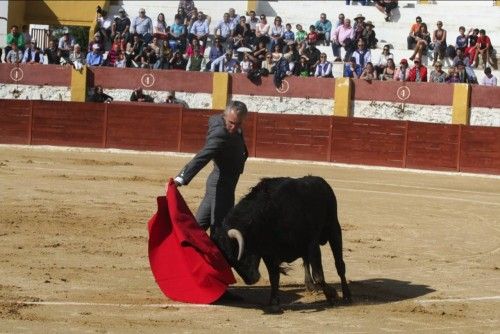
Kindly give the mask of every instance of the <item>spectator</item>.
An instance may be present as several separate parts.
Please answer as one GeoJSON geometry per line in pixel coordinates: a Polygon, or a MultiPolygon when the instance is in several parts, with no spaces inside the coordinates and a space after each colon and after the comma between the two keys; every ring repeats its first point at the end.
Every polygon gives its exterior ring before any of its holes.
{"type": "Polygon", "coordinates": [[[318,40],[318,35],[315,29],[315,27],[314,25],[310,25],[309,30],[309,32],[307,36],[307,40],[308,44],[312,44],[316,45],[316,44],[318,40]]]}
{"type": "Polygon", "coordinates": [[[72,64],[76,70],[80,70],[86,62],[86,58],[84,54],[81,50],[81,46],[79,44],[75,44],[73,50],[70,54],[69,58],[70,64],[72,64]]]}
{"type": "Polygon", "coordinates": [[[67,32],[63,34],[63,35],[59,40],[58,47],[63,57],[69,57],[70,52],[73,48],[75,44],[75,40],[74,37],[69,34],[69,32],[67,32]]]}
{"type": "Polygon", "coordinates": [[[435,69],[431,71],[430,76],[430,82],[439,83],[444,83],[446,82],[447,74],[442,69],[442,62],[440,61],[436,61],[434,65],[435,69]]]}
{"type": "Polygon", "coordinates": [[[468,38],[465,34],[465,28],[464,26],[460,26],[459,29],[459,34],[456,38],[455,49],[455,53],[457,50],[461,50],[463,54],[468,44],[468,38]]]}
{"type": "Polygon", "coordinates": [[[351,57],[349,62],[344,66],[344,77],[350,78],[359,79],[361,75],[363,70],[362,69],[356,62],[356,58],[352,57],[351,57]]]}
{"type": "Polygon", "coordinates": [[[463,62],[466,67],[470,67],[471,65],[470,59],[460,50],[462,49],[457,49],[456,55],[453,60],[453,66],[456,66],[459,61],[463,62]]]}
{"type": "Polygon", "coordinates": [[[446,82],[449,83],[459,83],[460,81],[459,75],[457,69],[456,71],[456,67],[450,67],[448,71],[448,74],[446,82]]]}
{"type": "Polygon", "coordinates": [[[6,62],[9,63],[16,64],[21,63],[21,62],[23,58],[23,52],[19,49],[17,44],[16,42],[12,42],[11,45],[11,47],[7,55],[6,56],[6,62]]]}
{"type": "Polygon", "coordinates": [[[94,36],[92,40],[91,39],[88,45],[87,52],[91,52],[92,50],[93,45],[96,44],[99,46],[100,50],[105,50],[105,47],[103,39],[99,31],[94,34],[94,36]]]}
{"type": "Polygon", "coordinates": [[[271,54],[268,53],[267,55],[266,53],[265,60],[262,62],[261,67],[267,74],[275,72],[274,71],[274,69],[275,63],[273,62],[271,54]]]}
{"type": "MultiPolygon", "coordinates": [[[[363,6],[366,6],[367,4],[368,1],[369,3],[369,0],[358,0],[357,2],[363,6]]],[[[346,5],[350,5],[351,4],[351,0],[346,0],[345,3],[346,5]]]]}
{"type": "Polygon", "coordinates": [[[229,13],[224,13],[223,15],[223,19],[218,23],[214,30],[214,33],[215,37],[220,39],[222,43],[227,42],[232,43],[232,41],[230,41],[233,31],[236,26],[233,21],[230,20],[230,18],[229,13]]]}
{"type": "Polygon", "coordinates": [[[420,59],[415,59],[414,62],[414,66],[410,69],[409,74],[408,81],[415,82],[427,82],[427,68],[423,65],[420,63],[420,59]]]}
{"type": "Polygon", "coordinates": [[[112,97],[104,93],[103,90],[102,86],[98,85],[93,88],[93,93],[89,98],[88,102],[105,103],[109,103],[113,101],[112,97]]]}
{"type": "Polygon", "coordinates": [[[406,59],[401,59],[400,63],[400,67],[396,70],[395,76],[395,80],[398,81],[403,81],[401,82],[409,81],[410,70],[406,59]]]}
{"type": "Polygon", "coordinates": [[[49,47],[44,50],[45,59],[44,59],[47,64],[60,64],[61,55],[54,40],[50,40],[49,43],[49,47]]]}
{"type": "Polygon", "coordinates": [[[365,67],[360,77],[360,79],[363,79],[367,81],[377,80],[377,76],[373,65],[371,62],[367,62],[365,67]]]}
{"type": "Polygon", "coordinates": [[[209,60],[206,65],[206,71],[210,70],[212,63],[217,59],[225,54],[225,51],[223,47],[220,39],[216,37],[214,41],[214,45],[211,48],[209,54],[209,60]]]}
{"type": "Polygon", "coordinates": [[[187,60],[183,58],[182,53],[181,55],[180,51],[176,51],[173,55],[169,62],[170,62],[170,69],[177,70],[181,70],[185,71],[187,64],[187,60]]]}
{"type": "Polygon", "coordinates": [[[342,12],[341,14],[339,14],[337,22],[336,20],[335,28],[336,29],[341,26],[344,25],[345,17],[345,16],[342,12]]]}
{"type": "Polygon", "coordinates": [[[204,67],[206,66],[205,62],[205,58],[201,55],[199,47],[194,47],[193,51],[193,55],[188,58],[188,61],[186,66],[186,70],[189,71],[201,71],[206,68],[204,67]]]}
{"type": "Polygon", "coordinates": [[[283,42],[286,48],[286,50],[284,49],[285,53],[288,48],[288,46],[295,42],[295,35],[293,31],[292,30],[291,31],[292,27],[290,23],[287,23],[285,26],[285,31],[283,34],[283,42]]]}
{"type": "Polygon", "coordinates": [[[309,44],[308,42],[308,46],[303,50],[302,55],[305,56],[308,61],[310,75],[313,75],[315,72],[315,68],[318,63],[319,63],[320,59],[321,52],[316,48],[315,44],[309,44]]]}
{"type": "Polygon", "coordinates": [[[490,67],[486,67],[484,71],[485,76],[483,77],[482,82],[481,84],[487,86],[497,86],[497,78],[493,75],[490,67]]]}
{"type": "Polygon", "coordinates": [[[248,53],[244,53],[243,59],[240,63],[240,66],[242,73],[248,74],[252,69],[253,68],[253,64],[248,53]]]}
{"type": "Polygon", "coordinates": [[[87,54],[86,60],[86,64],[89,66],[101,66],[103,62],[103,56],[101,52],[100,48],[98,44],[94,44],[92,47],[92,51],[87,54]]]}
{"type": "Polygon", "coordinates": [[[206,40],[208,36],[209,32],[209,27],[208,23],[207,23],[204,15],[202,12],[198,12],[197,16],[197,20],[193,23],[188,37],[190,42],[194,37],[195,37],[205,45],[206,45],[206,40]]]}
{"type": "Polygon", "coordinates": [[[130,32],[129,34],[131,23],[131,22],[123,8],[118,9],[118,16],[115,17],[111,27],[112,37],[114,39],[117,33],[120,33],[125,42],[128,42],[130,38],[130,32]]]}
{"type": "Polygon", "coordinates": [[[25,49],[22,60],[22,63],[26,63],[31,64],[39,63],[43,64],[44,60],[43,55],[40,51],[40,49],[36,47],[36,42],[32,40],[31,42],[27,43],[25,49]]]}
{"type": "Polygon", "coordinates": [[[170,91],[167,93],[167,97],[165,103],[170,104],[179,104],[181,105],[185,108],[189,108],[188,104],[183,100],[176,98],[175,93],[175,91],[170,91]]]}
{"type": "Polygon", "coordinates": [[[271,43],[269,49],[270,51],[274,50],[276,45],[283,46],[283,35],[285,31],[285,27],[282,25],[282,21],[281,17],[277,16],[276,16],[274,21],[274,25],[271,27],[270,34],[271,43]]]}
{"type": "Polygon", "coordinates": [[[407,46],[408,50],[414,49],[416,45],[416,36],[419,31],[420,31],[420,27],[422,22],[422,18],[419,16],[416,17],[416,22],[411,26],[409,34],[407,38],[407,46]]]}
{"type": "Polygon", "coordinates": [[[170,61],[172,57],[173,53],[171,48],[169,48],[167,44],[161,51],[157,61],[154,66],[154,69],[169,69],[170,67],[170,61]]]}
{"type": "Polygon", "coordinates": [[[24,38],[25,44],[26,46],[26,43],[31,43],[32,39],[32,37],[30,33],[29,32],[29,25],[23,25],[21,29],[24,38]]]}
{"type": "Polygon", "coordinates": [[[447,31],[442,28],[443,24],[442,21],[438,21],[437,24],[437,29],[434,31],[432,39],[433,43],[434,51],[434,65],[438,59],[438,58],[444,61],[445,53],[447,45],[446,41],[447,31]]]}
{"type": "Polygon", "coordinates": [[[118,53],[117,58],[115,62],[114,67],[119,68],[125,68],[126,66],[126,57],[124,52],[123,50],[118,53]]]}
{"type": "Polygon", "coordinates": [[[326,53],[321,53],[320,57],[320,61],[316,67],[315,73],[314,76],[317,77],[332,77],[332,66],[331,62],[327,61],[327,57],[326,53]]]}
{"type": "Polygon", "coordinates": [[[120,46],[118,45],[114,45],[108,53],[107,56],[106,61],[105,59],[104,63],[106,66],[114,67],[118,57],[118,55],[121,51],[120,46]]]}
{"type": "Polygon", "coordinates": [[[113,36],[115,36],[114,39],[112,46],[110,47],[116,49],[119,47],[121,50],[125,50],[127,42],[120,32],[118,32],[113,36]]]}
{"type": "Polygon", "coordinates": [[[246,46],[251,44],[253,39],[253,36],[251,31],[250,26],[246,21],[246,17],[244,16],[240,16],[240,19],[238,25],[234,28],[232,38],[233,45],[233,49],[236,49],[240,47],[246,47],[246,46]]]}
{"type": "Polygon", "coordinates": [[[193,0],[180,0],[179,2],[178,9],[182,10],[187,16],[192,16],[196,10],[193,0]]]}
{"type": "Polygon", "coordinates": [[[321,13],[320,15],[320,19],[316,22],[315,26],[318,36],[318,40],[323,42],[326,46],[330,46],[330,39],[332,27],[332,23],[327,18],[326,13],[321,13]]]}
{"type": "Polygon", "coordinates": [[[130,101],[135,102],[147,102],[151,103],[155,101],[154,100],[150,95],[144,94],[143,89],[139,87],[131,93],[130,101]]]}
{"type": "Polygon", "coordinates": [[[254,51],[251,53],[250,58],[255,64],[256,62],[257,68],[260,68],[262,63],[266,59],[267,49],[266,44],[262,41],[258,43],[258,44],[254,51]]]}
{"type": "Polygon", "coordinates": [[[154,65],[157,61],[157,56],[155,50],[149,45],[147,45],[143,50],[140,59],[140,67],[143,68],[153,68],[154,65]]]}
{"type": "Polygon", "coordinates": [[[382,73],[380,75],[380,80],[388,81],[392,81],[395,80],[396,71],[395,64],[393,58],[388,58],[387,60],[387,64],[384,68],[382,73]]]}
{"type": "Polygon", "coordinates": [[[214,73],[217,69],[217,72],[221,72],[232,73],[234,69],[234,65],[237,63],[237,59],[233,59],[233,56],[232,51],[228,50],[224,55],[218,58],[211,64],[211,68],[210,71],[214,73]]]}
{"type": "Polygon", "coordinates": [[[175,16],[175,21],[170,28],[169,37],[169,46],[174,52],[179,49],[182,52],[184,52],[186,43],[185,44],[186,38],[186,26],[182,23],[182,19],[181,15],[177,14],[175,16]]]}
{"type": "Polygon", "coordinates": [[[307,36],[307,32],[304,30],[303,29],[302,25],[298,24],[296,26],[297,31],[295,34],[295,42],[298,43],[299,46],[302,46],[303,42],[306,40],[307,36]]]}
{"type": "Polygon", "coordinates": [[[362,38],[362,34],[364,30],[365,26],[365,21],[364,23],[365,18],[362,14],[358,14],[354,19],[353,30],[354,28],[354,40],[356,41],[362,38]]]}
{"type": "Polygon", "coordinates": [[[291,72],[295,72],[294,71],[296,65],[300,60],[300,54],[297,48],[297,45],[294,41],[292,44],[288,45],[288,49],[286,53],[285,52],[285,56],[289,62],[289,67],[291,72]]]}
{"type": "Polygon", "coordinates": [[[162,41],[161,41],[155,37],[153,37],[153,38],[149,44],[149,45],[153,50],[154,51],[157,58],[159,57],[161,53],[162,47],[160,44],[162,41]]]}
{"type": "Polygon", "coordinates": [[[261,15],[260,16],[260,20],[258,24],[257,22],[256,29],[256,35],[257,43],[261,41],[265,43],[267,45],[270,41],[269,33],[270,31],[270,26],[267,22],[267,17],[263,14],[261,15]]]}
{"type": "Polygon", "coordinates": [[[276,63],[280,60],[283,55],[283,53],[280,46],[279,45],[275,45],[274,48],[273,52],[271,54],[273,62],[276,63]]]}
{"type": "Polygon", "coordinates": [[[385,68],[387,65],[389,59],[393,59],[394,57],[392,53],[390,51],[390,46],[388,45],[384,45],[383,49],[376,62],[375,63],[375,69],[377,73],[378,74],[382,73],[385,68]]]}
{"type": "Polygon", "coordinates": [[[154,33],[153,37],[156,37],[159,41],[158,45],[163,46],[164,42],[168,40],[168,27],[165,19],[165,15],[163,13],[159,13],[155,24],[154,27],[154,33]]]}
{"type": "Polygon", "coordinates": [[[259,22],[259,18],[257,17],[256,16],[256,12],[253,10],[252,9],[249,13],[249,19],[247,20],[250,26],[251,33],[252,32],[255,36],[256,27],[259,22]]]}
{"type": "Polygon", "coordinates": [[[133,34],[132,41],[127,44],[126,52],[127,66],[128,67],[139,67],[138,62],[140,61],[140,57],[142,53],[143,47],[143,42],[140,38],[138,34],[133,34]]]}
{"type": "Polygon", "coordinates": [[[113,20],[109,17],[107,11],[105,10],[100,10],[102,11],[97,13],[97,24],[98,30],[101,34],[103,37],[103,41],[107,43],[111,43],[112,39],[111,40],[112,28],[113,20]]]}
{"type": "Polygon", "coordinates": [[[349,19],[345,19],[343,25],[335,29],[332,45],[332,50],[335,57],[340,59],[341,54],[340,51],[343,46],[346,52],[344,59],[345,61],[350,58],[351,54],[352,54],[353,50],[354,29],[351,27],[351,23],[349,19]]]}
{"type": "Polygon", "coordinates": [[[419,31],[415,36],[417,42],[413,53],[411,57],[410,56],[410,60],[412,60],[417,59],[415,58],[421,59],[423,54],[427,51],[427,48],[431,42],[431,39],[430,34],[427,29],[427,25],[424,23],[422,23],[419,31]]]}
{"type": "Polygon", "coordinates": [[[484,70],[489,63],[493,64],[491,57],[491,52],[492,48],[490,38],[486,34],[485,30],[481,29],[479,32],[479,36],[475,45],[476,49],[475,57],[473,63],[476,68],[478,67],[479,59],[481,57],[483,68],[484,70]]]}
{"type": "Polygon", "coordinates": [[[150,17],[146,16],[146,12],[144,8],[139,9],[139,16],[135,17],[131,23],[130,32],[132,34],[138,34],[145,44],[148,44],[152,38],[153,32],[153,25],[152,21],[150,17]]]}
{"type": "Polygon", "coordinates": [[[356,59],[356,63],[360,65],[362,69],[364,69],[366,64],[370,62],[371,62],[371,53],[369,49],[366,49],[366,45],[363,39],[360,39],[357,44],[357,49],[353,52],[352,56],[356,59]]]}
{"type": "Polygon", "coordinates": [[[477,83],[475,76],[476,75],[472,76],[471,73],[466,70],[466,67],[464,63],[458,60],[455,71],[458,73],[459,82],[462,83],[468,83],[472,84],[477,83]]]}
{"type": "Polygon", "coordinates": [[[289,67],[289,65],[287,59],[283,56],[282,56],[275,65],[274,68],[274,75],[273,82],[276,88],[281,88],[282,86],[282,82],[283,80],[286,76],[291,74],[289,67]]]}
{"type": "Polygon", "coordinates": [[[229,8],[228,12],[230,20],[231,21],[233,26],[235,26],[239,24],[240,20],[240,15],[236,14],[234,8],[229,8]]]}
{"type": "Polygon", "coordinates": [[[4,49],[4,53],[6,58],[8,54],[12,47],[12,43],[16,43],[18,51],[24,48],[25,44],[24,35],[18,31],[18,26],[14,24],[11,28],[11,33],[7,34],[6,45],[7,45],[4,49]]]}
{"type": "Polygon", "coordinates": [[[299,62],[295,67],[294,71],[295,75],[303,77],[308,77],[309,75],[309,65],[308,65],[306,57],[302,56],[301,55],[299,62]]]}
{"type": "Polygon", "coordinates": [[[385,21],[387,22],[391,21],[392,10],[398,7],[398,0],[374,0],[375,6],[378,10],[385,14],[385,21]]]}
{"type": "Polygon", "coordinates": [[[193,38],[186,51],[186,57],[190,57],[194,55],[194,49],[195,47],[199,49],[199,53],[203,56],[205,51],[205,47],[204,46],[197,38],[193,38]]]}

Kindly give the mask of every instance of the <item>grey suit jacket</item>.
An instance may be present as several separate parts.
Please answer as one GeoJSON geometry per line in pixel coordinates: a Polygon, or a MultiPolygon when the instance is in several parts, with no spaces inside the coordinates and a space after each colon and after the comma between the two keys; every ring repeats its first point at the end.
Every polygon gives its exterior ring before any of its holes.
{"type": "Polygon", "coordinates": [[[198,172],[210,161],[214,160],[214,169],[218,169],[221,175],[226,177],[237,176],[243,172],[244,167],[248,154],[243,135],[241,131],[233,135],[229,134],[225,127],[225,122],[223,118],[223,113],[209,117],[208,130],[205,145],[185,167],[181,171],[178,175],[183,180],[182,184],[187,185],[198,172]]]}

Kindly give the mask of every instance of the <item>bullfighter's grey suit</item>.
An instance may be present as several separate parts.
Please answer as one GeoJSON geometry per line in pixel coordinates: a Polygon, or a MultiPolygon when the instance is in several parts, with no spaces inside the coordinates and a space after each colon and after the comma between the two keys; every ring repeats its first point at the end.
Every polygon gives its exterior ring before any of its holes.
{"type": "Polygon", "coordinates": [[[208,124],[208,130],[205,145],[185,167],[181,171],[175,179],[178,182],[183,185],[188,185],[193,178],[209,161],[214,160],[214,168],[207,179],[205,195],[197,211],[196,218],[201,227],[206,230],[210,225],[212,229],[219,226],[228,212],[233,208],[235,200],[235,189],[240,175],[243,171],[246,160],[248,156],[248,152],[241,129],[235,134],[230,134],[226,129],[223,114],[210,116],[208,124]]]}

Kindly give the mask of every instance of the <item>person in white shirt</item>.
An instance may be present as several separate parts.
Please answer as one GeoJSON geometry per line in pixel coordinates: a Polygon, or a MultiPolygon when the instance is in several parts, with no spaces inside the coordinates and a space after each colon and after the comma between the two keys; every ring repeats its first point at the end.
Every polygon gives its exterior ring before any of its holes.
{"type": "Polygon", "coordinates": [[[491,72],[491,68],[489,67],[487,67],[484,71],[485,76],[483,77],[482,81],[482,85],[489,86],[497,86],[497,79],[491,72]]]}
{"type": "Polygon", "coordinates": [[[247,74],[252,68],[252,63],[248,54],[246,52],[244,55],[243,61],[240,62],[240,64],[241,72],[247,74]]]}
{"type": "Polygon", "coordinates": [[[327,61],[327,57],[326,53],[321,53],[320,58],[320,62],[317,64],[315,72],[315,77],[331,77],[332,75],[332,66],[331,62],[327,61]]]}

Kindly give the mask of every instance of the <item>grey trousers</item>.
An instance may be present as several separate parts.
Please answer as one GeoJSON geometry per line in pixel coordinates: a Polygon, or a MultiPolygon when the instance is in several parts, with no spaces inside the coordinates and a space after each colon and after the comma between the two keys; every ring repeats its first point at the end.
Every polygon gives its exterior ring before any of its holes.
{"type": "Polygon", "coordinates": [[[196,214],[196,218],[199,225],[206,230],[210,227],[211,229],[211,233],[213,233],[214,229],[221,226],[224,218],[230,210],[234,207],[235,201],[235,189],[240,175],[233,175],[229,176],[225,175],[221,175],[219,169],[214,169],[207,179],[206,186],[206,192],[196,214]]]}

